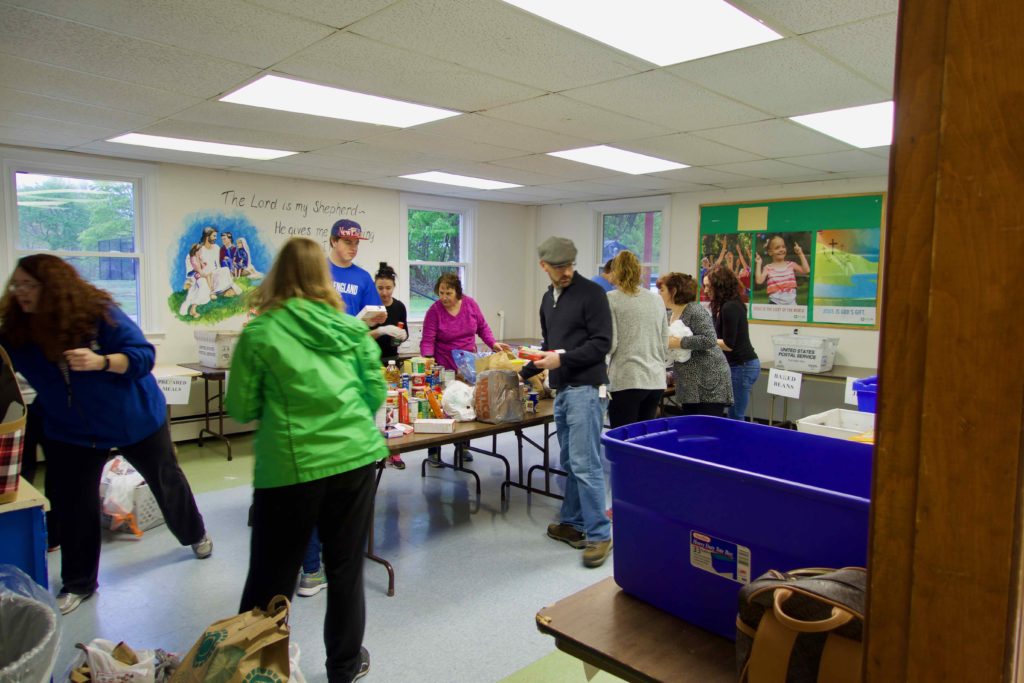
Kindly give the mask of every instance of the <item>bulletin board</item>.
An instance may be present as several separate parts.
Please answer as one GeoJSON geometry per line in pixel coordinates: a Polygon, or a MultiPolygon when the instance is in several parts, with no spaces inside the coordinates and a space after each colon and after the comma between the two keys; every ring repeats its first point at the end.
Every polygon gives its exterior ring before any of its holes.
{"type": "MultiPolygon", "coordinates": [[[[884,238],[885,193],[700,205],[698,264],[701,279],[713,268],[729,268],[738,275],[750,322],[844,327],[862,329],[878,329],[881,255],[884,238]]],[[[709,299],[702,286],[701,301],[709,299]]]]}

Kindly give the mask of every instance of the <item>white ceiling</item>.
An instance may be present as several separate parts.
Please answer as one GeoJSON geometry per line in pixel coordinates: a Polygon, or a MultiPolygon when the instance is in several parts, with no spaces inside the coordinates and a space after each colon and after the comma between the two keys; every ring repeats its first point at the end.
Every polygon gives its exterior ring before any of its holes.
{"type": "Polygon", "coordinates": [[[892,99],[897,0],[732,0],[733,4],[783,34],[783,40],[661,68],[494,0],[0,0],[0,144],[29,146],[525,204],[541,204],[884,175],[888,167],[888,147],[860,150],[789,121],[786,117],[892,99]],[[218,98],[268,72],[463,112],[461,116],[404,130],[221,103],[218,98]],[[302,153],[276,161],[250,161],[105,143],[106,138],[131,132],[291,150],[302,153]],[[693,168],[635,177],[547,156],[544,152],[603,143],[687,164],[693,168]],[[398,178],[402,175],[437,170],[521,184],[526,187],[496,191],[469,190],[398,178]]]}

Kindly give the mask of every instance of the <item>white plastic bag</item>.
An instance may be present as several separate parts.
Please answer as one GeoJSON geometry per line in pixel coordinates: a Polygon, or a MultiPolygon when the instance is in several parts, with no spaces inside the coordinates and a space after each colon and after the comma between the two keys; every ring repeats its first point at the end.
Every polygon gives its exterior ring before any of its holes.
{"type": "Polygon", "coordinates": [[[117,529],[123,526],[137,536],[141,536],[142,532],[138,527],[138,521],[134,515],[134,499],[136,487],[146,484],[143,477],[120,455],[107,462],[101,476],[102,513],[111,517],[111,529],[117,529]]]}
{"type": "Polygon", "coordinates": [[[287,683],[307,683],[307,682],[300,668],[300,650],[298,644],[290,641],[289,646],[290,675],[287,683]]]}
{"type": "MultiPolygon", "coordinates": [[[[669,349],[667,355],[668,367],[671,367],[673,363],[684,363],[689,361],[691,357],[691,351],[687,349],[669,349]]],[[[669,327],[669,336],[682,339],[686,337],[693,336],[693,334],[689,327],[680,320],[675,320],[669,327]]]]}
{"type": "Polygon", "coordinates": [[[88,644],[76,643],[78,650],[67,673],[85,663],[89,665],[92,683],[155,683],[155,653],[151,650],[134,650],[139,660],[137,664],[129,665],[116,660],[111,654],[118,644],[108,640],[96,638],[88,644]]]}
{"type": "Polygon", "coordinates": [[[446,387],[442,398],[441,405],[444,412],[457,421],[475,421],[474,400],[473,388],[464,383],[456,381],[451,383],[446,387]]]}

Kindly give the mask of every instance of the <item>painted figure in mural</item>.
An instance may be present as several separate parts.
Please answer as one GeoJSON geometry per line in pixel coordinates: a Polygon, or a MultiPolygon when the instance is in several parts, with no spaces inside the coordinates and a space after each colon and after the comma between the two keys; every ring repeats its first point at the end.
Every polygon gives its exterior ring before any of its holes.
{"type": "Polygon", "coordinates": [[[195,319],[201,318],[197,307],[217,298],[212,292],[212,276],[202,274],[202,265],[199,255],[201,245],[197,242],[190,247],[187,258],[186,297],[179,310],[179,315],[183,316],[188,315],[195,319]]]}
{"type": "Polygon", "coordinates": [[[235,275],[240,277],[261,278],[262,274],[257,270],[251,259],[249,246],[245,238],[239,237],[235,248],[233,260],[235,275]]]}
{"type": "Polygon", "coordinates": [[[201,247],[199,253],[202,268],[200,272],[204,275],[212,275],[212,293],[230,297],[241,294],[241,288],[233,282],[230,269],[220,265],[220,257],[221,249],[217,245],[217,230],[209,226],[202,231],[201,247]]]}
{"type": "Polygon", "coordinates": [[[232,277],[237,277],[238,273],[235,268],[234,264],[236,248],[233,243],[233,235],[229,232],[223,232],[221,235],[221,241],[222,245],[219,251],[219,265],[228,269],[232,277]]]}

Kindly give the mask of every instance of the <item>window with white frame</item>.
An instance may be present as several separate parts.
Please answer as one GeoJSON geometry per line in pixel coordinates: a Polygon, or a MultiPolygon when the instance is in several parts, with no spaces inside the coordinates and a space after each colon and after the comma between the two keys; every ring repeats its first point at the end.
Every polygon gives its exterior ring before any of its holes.
{"type": "Polygon", "coordinates": [[[624,200],[594,204],[598,214],[599,261],[595,271],[600,273],[605,263],[621,251],[630,250],[640,259],[642,270],[641,279],[652,291],[656,291],[655,282],[663,270],[666,251],[663,247],[665,242],[664,227],[667,202],[664,198],[644,198],[640,200],[624,200]]]}
{"type": "Polygon", "coordinates": [[[460,277],[464,290],[471,289],[470,277],[471,233],[474,210],[472,205],[441,198],[424,198],[413,203],[403,203],[405,218],[409,296],[407,307],[409,319],[418,321],[423,319],[427,310],[437,299],[434,286],[439,276],[445,273],[454,272],[460,277]]]}
{"type": "Polygon", "coordinates": [[[50,253],[65,259],[77,269],[82,277],[111,294],[127,315],[145,330],[152,332],[157,325],[147,295],[142,213],[143,181],[149,171],[119,163],[93,159],[73,160],[79,163],[62,163],[71,157],[41,153],[36,159],[22,160],[5,159],[6,239],[10,254],[7,271],[12,272],[18,258],[37,253],[50,253]]]}

